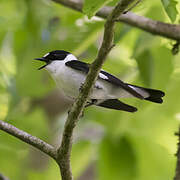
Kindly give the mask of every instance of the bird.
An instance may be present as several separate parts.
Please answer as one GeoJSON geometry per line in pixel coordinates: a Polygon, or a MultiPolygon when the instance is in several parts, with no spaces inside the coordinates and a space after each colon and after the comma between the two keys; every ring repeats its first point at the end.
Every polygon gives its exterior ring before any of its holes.
{"type": "MultiPolygon", "coordinates": [[[[111,74],[103,70],[101,70],[96,81],[92,91],[90,94],[85,107],[93,105],[116,110],[120,110],[128,112],[136,112],[137,108],[133,106],[127,104],[119,100],[123,98],[137,98],[143,100],[150,101],[156,103],[162,103],[163,101],[162,97],[166,94],[160,90],[152,89],[130,84],[123,81],[111,74]]],[[[56,50],[49,52],[40,58],[35,58],[35,60],[41,61],[46,64],[37,69],[41,70],[45,68],[50,74],[56,83],[58,87],[62,91],[65,96],[69,98],[73,101],[77,98],[80,91],[85,81],[88,72],[90,68],[90,64],[78,60],[74,55],[67,51],[63,50],[56,50]]]]}

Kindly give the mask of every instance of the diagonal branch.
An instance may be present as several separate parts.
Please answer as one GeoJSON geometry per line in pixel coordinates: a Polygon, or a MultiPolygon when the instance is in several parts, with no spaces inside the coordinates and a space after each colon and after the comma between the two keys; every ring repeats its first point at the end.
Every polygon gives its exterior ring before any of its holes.
{"type": "Polygon", "coordinates": [[[29,144],[38,149],[46,154],[50,156],[54,159],[56,159],[56,149],[54,147],[38,138],[29,134],[28,133],[21,130],[12,125],[1,120],[0,121],[0,130],[2,130],[21,140],[22,141],[23,141],[28,144],[29,144]]]}
{"type": "MultiPolygon", "coordinates": [[[[174,40],[180,40],[180,25],[171,24],[158,21],[154,20],[141,16],[135,14],[131,12],[128,12],[128,13],[120,15],[117,21],[123,22],[130,25],[138,28],[153,34],[156,35],[157,35],[174,40]]],[[[67,7],[69,7],[75,10],[82,12],[82,9],[83,5],[81,1],[67,0],[51,0],[53,1],[61,4],[67,7]]],[[[112,10],[112,8],[110,7],[105,7],[96,13],[96,15],[103,18],[107,18],[110,13],[112,10]]]]}
{"type": "Polygon", "coordinates": [[[61,171],[61,175],[63,180],[72,180],[72,176],[70,162],[70,157],[72,145],[73,128],[74,129],[82,112],[88,97],[96,80],[102,66],[107,56],[111,49],[114,45],[113,43],[114,31],[115,22],[121,13],[122,14],[128,5],[134,1],[132,0],[121,0],[109,15],[105,24],[104,35],[102,44],[97,56],[95,60],[92,64],[90,69],[83,87],[77,99],[73,105],[66,121],[62,140],[61,145],[58,150],[58,153],[57,162],[59,165],[61,171]]]}

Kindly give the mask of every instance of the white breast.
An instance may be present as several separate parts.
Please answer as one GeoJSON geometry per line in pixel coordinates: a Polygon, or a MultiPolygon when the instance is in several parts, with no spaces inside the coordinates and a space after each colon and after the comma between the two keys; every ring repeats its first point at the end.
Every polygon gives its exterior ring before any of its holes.
{"type": "MultiPolygon", "coordinates": [[[[65,95],[74,99],[78,96],[80,87],[81,87],[85,80],[86,76],[86,74],[77,70],[71,68],[66,66],[65,63],[68,61],[73,60],[77,60],[75,56],[71,55],[69,55],[64,59],[66,60],[59,61],[61,60],[54,61],[49,64],[45,67],[51,75],[55,81],[58,87],[63,91],[65,95]]],[[[93,91],[90,95],[90,99],[113,99],[123,97],[130,97],[133,95],[131,95],[127,92],[121,88],[118,88],[114,86],[108,82],[103,80],[97,80],[93,89],[93,91]]],[[[108,78],[104,75],[100,73],[100,77],[104,79],[108,78]]]]}
{"type": "MultiPolygon", "coordinates": [[[[75,98],[78,96],[80,87],[81,87],[85,80],[86,76],[86,74],[77,70],[75,70],[71,68],[66,66],[65,63],[68,61],[62,61],[56,60],[58,61],[54,61],[50,64],[45,67],[51,75],[55,81],[58,87],[63,91],[65,95],[74,99],[75,98]]],[[[108,96],[107,95],[108,92],[106,92],[107,90],[103,88],[103,82],[99,81],[101,82],[97,81],[95,87],[99,87],[98,88],[94,88],[93,92],[90,96],[90,98],[95,99],[103,99],[108,96]]]]}
{"type": "Polygon", "coordinates": [[[77,96],[79,92],[79,88],[81,85],[81,83],[84,79],[82,75],[78,73],[77,73],[72,69],[66,66],[64,61],[53,61],[52,63],[46,66],[47,71],[48,70],[55,81],[57,85],[64,93],[66,95],[69,97],[73,98],[77,97],[77,96]]]}

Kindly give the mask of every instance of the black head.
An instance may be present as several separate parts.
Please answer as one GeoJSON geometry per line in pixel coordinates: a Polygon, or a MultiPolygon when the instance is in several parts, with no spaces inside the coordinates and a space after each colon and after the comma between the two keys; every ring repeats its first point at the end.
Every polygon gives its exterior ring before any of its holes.
{"type": "Polygon", "coordinates": [[[37,58],[34,60],[37,60],[42,61],[46,63],[47,64],[39,68],[39,70],[43,68],[47,65],[51,63],[51,62],[56,60],[60,60],[60,61],[65,59],[68,54],[70,54],[69,52],[62,50],[54,50],[56,51],[52,51],[46,54],[41,58],[37,58]]]}

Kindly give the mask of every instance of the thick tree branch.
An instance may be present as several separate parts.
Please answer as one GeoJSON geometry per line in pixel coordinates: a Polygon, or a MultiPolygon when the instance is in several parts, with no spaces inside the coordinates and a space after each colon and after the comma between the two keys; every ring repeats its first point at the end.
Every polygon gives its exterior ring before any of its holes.
{"type": "Polygon", "coordinates": [[[134,1],[132,0],[121,0],[109,15],[105,24],[105,27],[103,41],[101,47],[95,60],[92,64],[83,87],[77,99],[73,105],[66,121],[61,144],[60,148],[58,149],[58,153],[57,162],[60,166],[61,174],[63,180],[72,180],[72,176],[70,162],[70,157],[72,145],[72,140],[73,130],[76,125],[86,103],[86,101],[89,95],[96,80],[100,70],[109,52],[114,45],[113,46],[114,27],[116,19],[118,18],[120,14],[122,14],[128,5],[134,1]]]}
{"type": "MultiPolygon", "coordinates": [[[[120,15],[117,21],[123,22],[132,26],[136,27],[153,34],[156,35],[162,36],[171,39],[176,40],[180,40],[180,25],[171,24],[153,20],[142,16],[137,15],[131,12],[128,12],[128,13],[120,15]]],[[[69,7],[75,10],[82,12],[82,7],[83,5],[81,1],[78,2],[73,0],[51,0],[53,1],[61,4],[67,7],[69,7]]],[[[110,7],[105,7],[101,9],[96,15],[103,18],[107,18],[107,17],[112,10],[112,8],[110,7]]]]}
{"type": "Polygon", "coordinates": [[[177,146],[178,144],[178,149],[176,154],[177,160],[176,167],[176,171],[175,175],[174,180],[180,180],[180,127],[179,125],[179,129],[178,133],[175,133],[175,135],[177,135],[178,139],[178,143],[177,146]]]}
{"type": "Polygon", "coordinates": [[[36,148],[48,155],[52,157],[54,159],[56,159],[56,149],[52,146],[38,138],[27,133],[21,130],[10,124],[0,120],[0,130],[2,130],[21,140],[22,141],[26,142],[26,143],[31,145],[36,148]]]}

